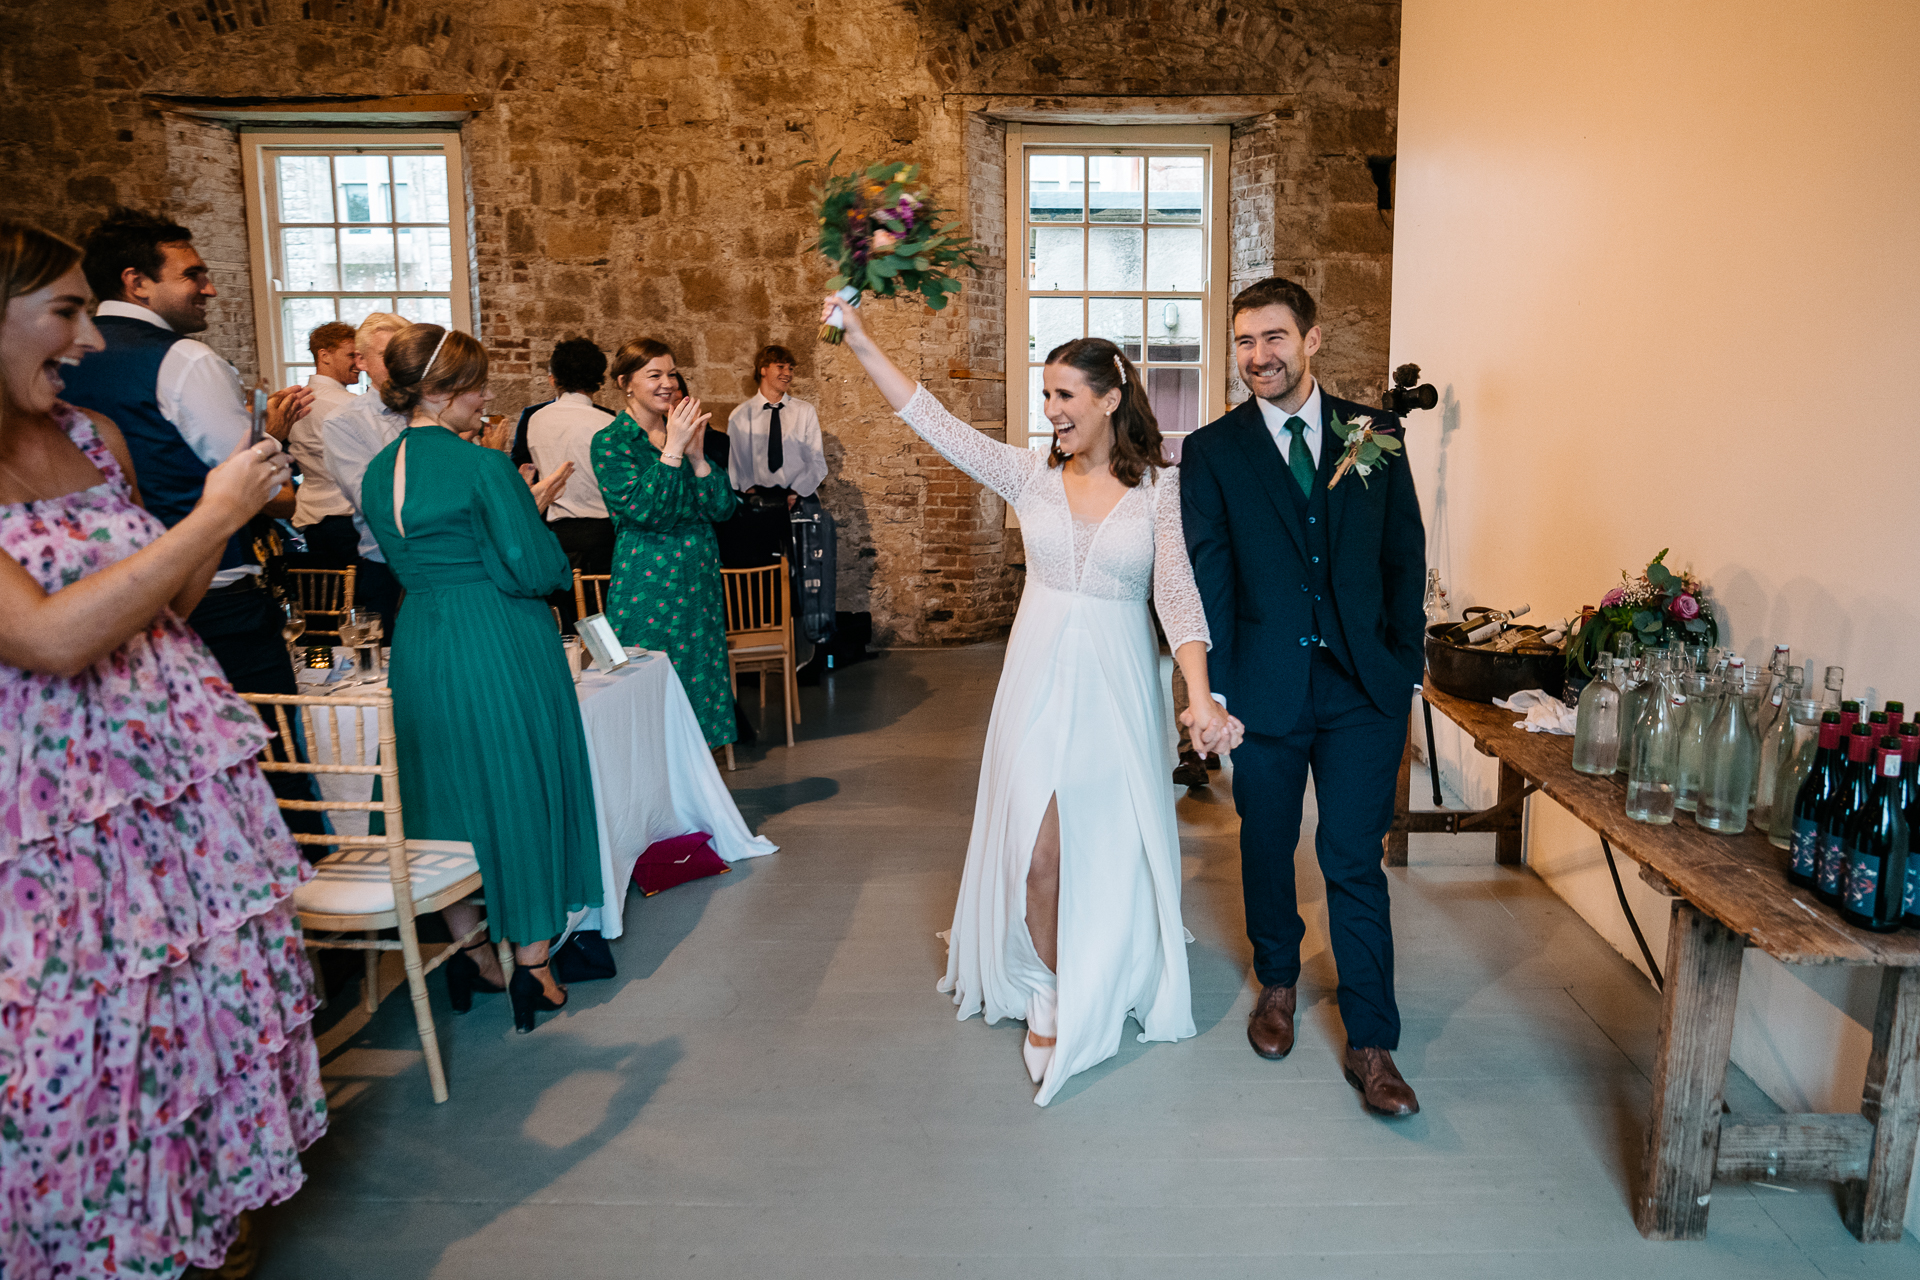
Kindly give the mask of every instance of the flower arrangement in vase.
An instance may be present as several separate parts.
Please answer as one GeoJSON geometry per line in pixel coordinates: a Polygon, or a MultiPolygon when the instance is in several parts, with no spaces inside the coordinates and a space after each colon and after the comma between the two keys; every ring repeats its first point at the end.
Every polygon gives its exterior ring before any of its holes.
{"type": "Polygon", "coordinates": [[[1569,673],[1591,678],[1594,660],[1610,649],[1618,635],[1630,632],[1641,647],[1657,647],[1663,644],[1713,647],[1718,639],[1717,621],[1703,584],[1691,571],[1674,571],[1663,564],[1669,549],[1663,549],[1635,579],[1622,572],[1622,583],[1603,596],[1598,606],[1584,607],[1566,651],[1569,673]]]}
{"type": "MultiPolygon", "coordinates": [[[[946,212],[933,204],[925,186],[917,182],[918,165],[887,160],[853,172],[834,173],[838,152],[826,162],[822,183],[815,191],[819,235],[814,247],[836,268],[827,284],[848,306],[858,306],[863,293],[885,297],[918,292],[931,309],[939,311],[962,286],[953,274],[975,264],[974,247],[957,229],[957,221],[941,221],[946,212]]],[[[821,327],[821,341],[839,344],[843,327],[831,321],[821,327]]]]}

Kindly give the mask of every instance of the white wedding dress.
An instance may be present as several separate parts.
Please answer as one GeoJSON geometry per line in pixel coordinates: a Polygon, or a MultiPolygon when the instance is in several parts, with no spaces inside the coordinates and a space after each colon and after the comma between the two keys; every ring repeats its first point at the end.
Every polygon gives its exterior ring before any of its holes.
{"type": "Polygon", "coordinates": [[[1057,1042],[1035,1101],[1049,1103],[1069,1077],[1115,1055],[1129,1014],[1145,1029],[1139,1039],[1171,1041],[1195,1035],[1180,902],[1180,859],[1156,638],[1146,605],[1150,588],[1171,646],[1210,637],[1184,545],[1177,471],[1151,471],[1098,524],[1073,518],[1059,468],[1048,468],[1044,455],[992,440],[950,414],[922,386],[898,415],[950,462],[1006,499],[1019,515],[1029,569],[991,715],[972,828],[940,991],[952,993],[962,1019],[983,1011],[987,1022],[1026,1017],[1029,997],[1053,984],[1026,926],[1026,882],[1032,850],[1050,797],[1058,796],[1061,842],[1057,961],[1057,1042]]]}

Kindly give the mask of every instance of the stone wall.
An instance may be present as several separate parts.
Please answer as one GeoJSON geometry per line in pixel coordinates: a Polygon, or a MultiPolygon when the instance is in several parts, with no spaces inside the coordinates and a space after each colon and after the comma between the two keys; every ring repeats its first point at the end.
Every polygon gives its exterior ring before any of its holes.
{"type": "Polygon", "coordinates": [[[317,119],[370,98],[469,94],[477,107],[464,125],[479,331],[495,360],[497,406],[510,411],[542,394],[542,363],[554,340],[584,333],[608,347],[640,333],[666,338],[718,420],[749,393],[753,349],[776,340],[801,353],[796,393],[820,405],[833,475],[821,492],[840,523],[840,608],[873,609],[879,639],[900,644],[981,639],[1011,620],[1022,551],[998,501],[942,462],[888,412],[848,356],[813,339],[824,267],[808,254],[810,172],[793,166],[832,154],[921,160],[943,203],[962,212],[983,249],[980,271],[946,313],[891,302],[871,306],[870,322],[898,360],[960,414],[990,432],[1005,426],[1005,119],[1232,123],[1232,269],[1236,284],[1272,271],[1295,274],[1321,295],[1327,338],[1323,380],[1347,396],[1377,396],[1385,368],[1391,215],[1378,210],[1366,157],[1393,153],[1398,0],[1344,0],[1288,5],[1193,0],[503,0],[98,0],[78,25],[70,2],[14,0],[1,65],[0,161],[10,178],[6,212],[78,234],[112,201],[161,207],[193,225],[221,289],[210,339],[251,377],[257,367],[237,137],[194,111],[299,102],[317,119]]]}

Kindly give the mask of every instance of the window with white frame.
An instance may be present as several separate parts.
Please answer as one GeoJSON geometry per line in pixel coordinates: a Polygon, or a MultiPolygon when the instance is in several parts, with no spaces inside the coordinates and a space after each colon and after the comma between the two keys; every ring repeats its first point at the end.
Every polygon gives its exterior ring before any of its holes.
{"type": "Polygon", "coordinates": [[[1009,240],[1020,266],[1008,273],[1009,380],[1025,388],[1008,395],[1008,438],[1042,450],[1052,441],[1040,398],[1046,355],[1059,344],[1085,335],[1113,340],[1139,367],[1163,434],[1178,439],[1226,411],[1226,239],[1219,225],[1226,212],[1225,183],[1229,130],[1223,127],[1044,127],[1013,125],[1008,128],[1009,240]]]}
{"type": "Polygon", "coordinates": [[[410,131],[347,131],[320,133],[262,131],[243,133],[245,173],[252,203],[249,222],[262,369],[275,386],[304,381],[313,371],[307,339],[314,327],[335,319],[355,326],[371,312],[395,312],[411,320],[472,330],[466,205],[458,133],[410,131]]]}

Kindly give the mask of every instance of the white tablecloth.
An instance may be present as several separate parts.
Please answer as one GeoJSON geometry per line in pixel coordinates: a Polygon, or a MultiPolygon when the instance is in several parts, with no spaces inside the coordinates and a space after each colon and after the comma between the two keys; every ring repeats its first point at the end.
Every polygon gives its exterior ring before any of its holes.
{"type": "MultiPolygon", "coordinates": [[[[623,933],[622,914],[634,864],[646,847],[659,840],[696,831],[710,832],[717,854],[728,863],[776,852],[777,846],[749,831],[722,780],[685,692],[665,653],[648,652],[614,672],[587,671],[577,685],[595,796],[605,906],[569,923],[573,929],[597,929],[610,939],[623,933]]],[[[367,798],[372,785],[363,775],[321,775],[322,794],[331,799],[367,798]]],[[[322,727],[312,748],[317,762],[332,763],[329,736],[322,727]]],[[[369,746],[377,741],[376,716],[370,708],[364,714],[369,746]]],[[[334,814],[335,828],[345,833],[352,818],[334,814]]],[[[343,740],[352,731],[342,725],[343,740]]]]}

